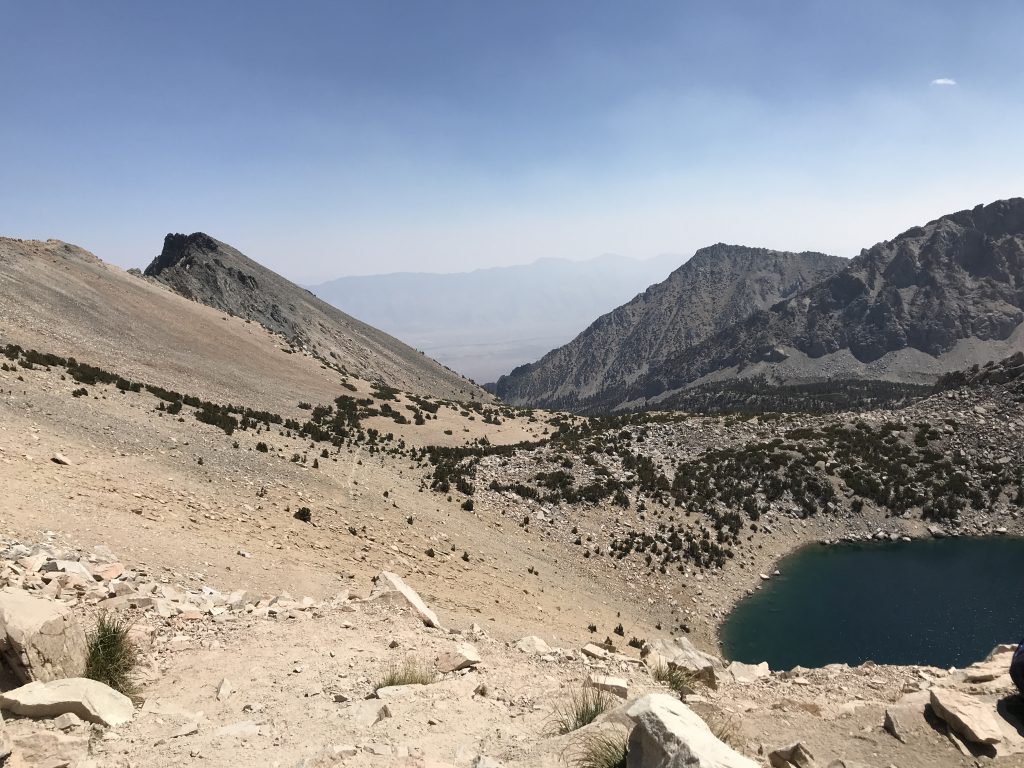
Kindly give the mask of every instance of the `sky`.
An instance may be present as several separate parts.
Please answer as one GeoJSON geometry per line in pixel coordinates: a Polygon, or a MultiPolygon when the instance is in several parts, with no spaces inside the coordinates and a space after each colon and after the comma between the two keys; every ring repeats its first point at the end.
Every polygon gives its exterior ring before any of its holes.
{"type": "Polygon", "coordinates": [[[165,233],[204,231],[296,281],[312,283],[344,275],[405,271],[455,271],[528,262],[541,257],[583,259],[610,252],[641,259],[726,242],[793,250],[820,250],[846,256],[945,213],[1024,193],[1024,3],[1014,0],[874,0],[622,1],[344,0],[305,2],[0,0],[0,235],[71,241],[122,267],[144,266],[159,253],[165,233]]]}

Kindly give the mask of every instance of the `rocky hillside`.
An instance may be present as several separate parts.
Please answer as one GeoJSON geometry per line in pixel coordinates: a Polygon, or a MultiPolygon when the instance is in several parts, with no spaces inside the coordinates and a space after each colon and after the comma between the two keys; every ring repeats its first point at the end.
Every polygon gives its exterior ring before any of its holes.
{"type": "Polygon", "coordinates": [[[260,324],[272,332],[282,335],[299,350],[307,351],[333,367],[368,380],[378,380],[410,392],[464,400],[487,398],[486,393],[461,376],[387,334],[344,313],[229,246],[203,233],[167,234],[162,251],[143,272],[185,297],[225,312],[260,324]]]}
{"type": "Polygon", "coordinates": [[[654,360],[635,379],[612,383],[587,394],[559,398],[552,379],[547,389],[518,390],[509,382],[498,389],[513,402],[552,402],[582,410],[608,410],[620,407],[674,407],[688,386],[763,375],[771,384],[804,384],[855,379],[930,384],[943,373],[1010,354],[1024,346],[1024,199],[1016,198],[948,215],[861,252],[846,268],[812,286],[689,345],[680,345],[668,355],[654,360]]]}
{"type": "Polygon", "coordinates": [[[792,253],[720,244],[702,249],[664,281],[653,286],[624,305],[598,319],[570,343],[551,352],[534,364],[521,367],[498,380],[494,390],[508,402],[572,409],[606,401],[606,394],[632,388],[652,369],[760,309],[766,309],[838,272],[847,264],[843,259],[818,253],[792,253]]]}
{"type": "Polygon", "coordinates": [[[978,755],[998,755],[1002,765],[1021,764],[1020,725],[1005,712],[1007,647],[967,671],[864,665],[781,671],[721,660],[715,644],[718,624],[738,600],[771,579],[779,559],[802,543],[1024,532],[1024,413],[1019,397],[1007,386],[965,386],[935,394],[898,411],[748,418],[645,413],[593,419],[423,397],[342,375],[308,355],[283,350],[279,336],[106,265],[63,243],[11,245],[0,270],[0,337],[0,377],[0,603],[0,649],[8,628],[26,649],[25,614],[56,613],[50,628],[78,622],[73,651],[104,609],[130,622],[141,652],[136,700],[81,698],[98,690],[70,664],[48,662],[56,680],[0,680],[0,765],[50,766],[274,765],[291,766],[585,766],[585,752],[608,735],[629,766],[650,766],[651,733],[679,728],[691,749],[748,767],[820,765],[974,766],[978,755]],[[599,691],[610,710],[595,723],[560,734],[563,714],[599,691]],[[113,717],[91,710],[104,700],[115,703],[113,717]],[[414,600],[385,570],[421,595],[414,600]]]}
{"type": "Polygon", "coordinates": [[[699,650],[685,636],[615,649],[602,644],[549,645],[543,636],[510,637],[503,625],[466,624],[434,611],[401,576],[381,571],[365,597],[347,589],[320,599],[187,582],[179,572],[154,576],[143,564],[119,561],[105,545],[82,552],[52,539],[42,544],[5,540],[0,547],[0,637],[23,650],[7,658],[14,682],[0,694],[0,765],[10,768],[279,765],[312,768],[415,766],[438,768],[666,768],[677,765],[735,768],[894,765],[909,768],[976,766],[975,759],[998,757],[997,765],[1016,766],[1024,749],[1019,714],[1001,702],[1013,688],[1006,670],[1014,646],[1001,646],[965,670],[867,665],[771,671],[766,664],[731,663],[699,650]],[[125,674],[135,701],[102,682],[85,677],[88,636],[101,614],[126,627],[136,663],[125,674]]]}
{"type": "Polygon", "coordinates": [[[989,386],[1002,387],[1024,398],[1024,352],[1018,352],[1000,361],[990,361],[983,366],[975,365],[969,369],[950,373],[940,378],[937,388],[941,390],[948,390],[966,386],[973,387],[989,386]]]}

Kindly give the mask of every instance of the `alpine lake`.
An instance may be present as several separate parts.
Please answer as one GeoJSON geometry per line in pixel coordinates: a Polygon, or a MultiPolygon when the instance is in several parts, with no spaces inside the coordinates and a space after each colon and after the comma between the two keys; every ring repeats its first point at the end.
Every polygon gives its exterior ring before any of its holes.
{"type": "Polygon", "coordinates": [[[1024,539],[1006,537],[980,538],[957,537],[906,542],[807,546],[780,561],[779,573],[734,608],[720,629],[720,636],[725,657],[749,663],[768,662],[773,671],[844,663],[854,666],[869,660],[882,664],[963,667],[982,659],[999,643],[1018,643],[1024,635],[1024,539]]]}

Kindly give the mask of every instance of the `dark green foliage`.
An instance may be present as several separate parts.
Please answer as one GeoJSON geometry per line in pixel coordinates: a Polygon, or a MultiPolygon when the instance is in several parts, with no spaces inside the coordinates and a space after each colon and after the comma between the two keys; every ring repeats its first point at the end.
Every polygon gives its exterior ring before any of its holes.
{"type": "Polygon", "coordinates": [[[200,421],[220,428],[228,435],[231,435],[238,426],[238,420],[222,409],[205,407],[195,412],[195,418],[200,421]]]}
{"type": "Polygon", "coordinates": [[[131,623],[124,619],[120,619],[104,612],[98,617],[95,630],[87,637],[87,656],[84,676],[102,683],[126,695],[131,695],[136,692],[135,674],[139,659],[139,653],[136,645],[130,637],[131,623]]]}

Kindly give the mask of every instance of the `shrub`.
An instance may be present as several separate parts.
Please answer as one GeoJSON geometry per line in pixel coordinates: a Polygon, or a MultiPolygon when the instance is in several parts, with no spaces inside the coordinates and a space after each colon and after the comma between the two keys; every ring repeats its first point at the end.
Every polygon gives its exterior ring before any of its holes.
{"type": "Polygon", "coordinates": [[[461,508],[466,511],[473,511],[474,507],[474,502],[472,498],[467,499],[462,503],[461,508]]]}
{"type": "Polygon", "coordinates": [[[590,724],[600,715],[614,706],[615,702],[610,694],[596,688],[586,686],[570,692],[567,699],[556,707],[553,713],[553,730],[560,735],[569,733],[590,724]]]}
{"type": "Polygon", "coordinates": [[[436,673],[430,664],[414,657],[409,657],[401,662],[393,662],[386,668],[380,678],[375,682],[374,687],[375,692],[383,688],[395,686],[416,684],[425,685],[435,682],[436,678],[436,673]]]}
{"type": "Polygon", "coordinates": [[[259,452],[267,453],[269,449],[266,443],[261,441],[256,444],[256,450],[259,452]]]}
{"type": "Polygon", "coordinates": [[[623,733],[599,732],[593,734],[589,734],[573,744],[569,765],[573,768],[626,768],[628,739],[627,735],[623,733]]]}
{"type": "Polygon", "coordinates": [[[130,695],[136,692],[135,671],[139,661],[138,648],[129,636],[132,626],[129,621],[104,613],[98,617],[95,631],[89,635],[87,642],[87,656],[84,676],[102,683],[126,695],[130,695]]]}

